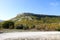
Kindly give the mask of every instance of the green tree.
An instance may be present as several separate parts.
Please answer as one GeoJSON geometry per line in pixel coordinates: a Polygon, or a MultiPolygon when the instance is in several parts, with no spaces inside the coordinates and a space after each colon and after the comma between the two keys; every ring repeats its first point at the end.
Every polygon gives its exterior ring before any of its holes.
{"type": "Polygon", "coordinates": [[[14,22],[10,21],[5,21],[4,23],[3,21],[2,27],[6,29],[10,28],[10,29],[14,28],[14,22]]]}

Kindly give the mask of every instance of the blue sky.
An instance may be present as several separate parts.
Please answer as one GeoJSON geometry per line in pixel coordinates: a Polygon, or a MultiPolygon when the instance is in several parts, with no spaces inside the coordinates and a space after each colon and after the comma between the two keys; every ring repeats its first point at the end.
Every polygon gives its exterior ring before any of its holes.
{"type": "Polygon", "coordinates": [[[40,14],[51,15],[60,15],[60,0],[0,0],[0,19],[5,20],[11,19],[12,18],[16,16],[17,14],[25,12],[28,12],[40,14]]]}

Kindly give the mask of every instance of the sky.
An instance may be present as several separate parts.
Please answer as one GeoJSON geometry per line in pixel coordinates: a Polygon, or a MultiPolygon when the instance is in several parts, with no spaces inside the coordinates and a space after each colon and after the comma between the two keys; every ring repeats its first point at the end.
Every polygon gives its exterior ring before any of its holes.
{"type": "Polygon", "coordinates": [[[17,14],[27,12],[38,14],[53,15],[59,15],[60,17],[60,0],[0,0],[0,19],[3,20],[8,20],[16,16],[17,14]]]}

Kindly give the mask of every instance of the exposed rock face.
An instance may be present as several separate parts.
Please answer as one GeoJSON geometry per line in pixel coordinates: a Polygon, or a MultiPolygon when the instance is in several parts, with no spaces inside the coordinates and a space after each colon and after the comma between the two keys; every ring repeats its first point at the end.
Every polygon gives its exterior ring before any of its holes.
{"type": "Polygon", "coordinates": [[[33,20],[31,16],[34,14],[31,13],[25,13],[21,14],[18,14],[14,19],[13,17],[12,21],[20,21],[24,19],[25,21],[25,19],[28,20],[33,20]]]}

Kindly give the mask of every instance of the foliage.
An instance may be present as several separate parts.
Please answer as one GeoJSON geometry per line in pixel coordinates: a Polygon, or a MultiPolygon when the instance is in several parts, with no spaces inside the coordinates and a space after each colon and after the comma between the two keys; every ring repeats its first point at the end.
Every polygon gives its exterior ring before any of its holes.
{"type": "Polygon", "coordinates": [[[14,22],[10,21],[5,21],[4,23],[3,21],[2,27],[7,29],[10,28],[10,29],[14,28],[14,22]]]}
{"type": "Polygon", "coordinates": [[[23,29],[23,30],[36,29],[36,30],[44,30],[44,31],[55,31],[55,30],[60,31],[60,16],[54,16],[53,15],[51,16],[51,15],[23,14],[23,15],[17,15],[15,18],[11,19],[11,21],[5,21],[5,22],[2,22],[2,24],[0,25],[1,27],[0,28],[12,29],[11,28],[14,28],[14,29],[23,29]],[[1,25],[2,25],[2,26],[1,25]]]}

